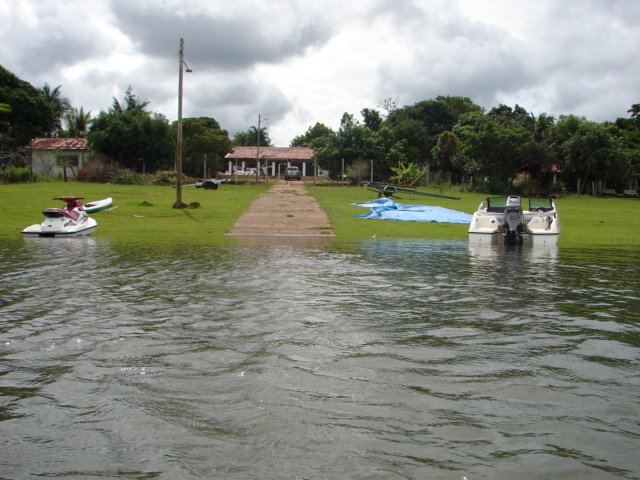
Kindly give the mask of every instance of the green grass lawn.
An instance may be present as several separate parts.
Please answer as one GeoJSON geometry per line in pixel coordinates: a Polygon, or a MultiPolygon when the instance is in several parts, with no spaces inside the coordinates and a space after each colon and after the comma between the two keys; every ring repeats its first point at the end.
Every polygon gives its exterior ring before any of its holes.
{"type": "MultiPolygon", "coordinates": [[[[640,198],[605,197],[597,198],[586,196],[569,195],[556,200],[562,228],[558,245],[563,246],[640,246],[640,198]]],[[[379,238],[413,238],[468,239],[468,224],[427,223],[357,219],[352,217],[367,212],[364,208],[354,206],[350,204],[377,198],[377,194],[365,188],[310,186],[309,190],[317,199],[329,216],[337,237],[346,240],[352,240],[375,236],[379,238]]],[[[449,196],[460,196],[461,200],[454,200],[406,194],[399,194],[396,202],[410,204],[426,204],[444,207],[472,214],[486,194],[460,192],[458,189],[441,192],[449,196]]],[[[435,189],[421,189],[434,194],[435,189]]]]}
{"type": "Polygon", "coordinates": [[[264,185],[245,186],[223,185],[216,190],[197,189],[193,187],[183,187],[183,203],[199,202],[200,208],[173,209],[177,190],[166,186],[97,184],[74,182],[42,182],[32,184],[0,185],[0,238],[19,236],[22,229],[31,224],[43,222],[42,211],[48,207],[63,206],[62,202],[51,199],[56,196],[71,195],[84,197],[84,202],[101,199],[109,196],[113,197],[113,210],[97,212],[90,215],[100,223],[97,230],[91,234],[95,237],[107,237],[114,242],[132,242],[162,244],[181,242],[197,244],[220,243],[227,241],[223,234],[229,230],[254,199],[267,189],[264,185]]]}
{"type": "MultiPolygon", "coordinates": [[[[222,185],[216,191],[186,187],[183,191],[184,203],[199,202],[201,207],[192,209],[172,209],[177,195],[174,188],[158,186],[119,185],[72,182],[43,182],[30,184],[0,185],[0,238],[19,238],[21,230],[30,224],[43,222],[42,209],[53,206],[62,206],[62,202],[52,200],[52,196],[77,195],[88,201],[113,196],[115,209],[91,214],[100,224],[92,236],[105,237],[115,242],[129,242],[159,244],[185,243],[200,244],[218,244],[230,242],[224,235],[255,198],[269,187],[264,185],[222,185]]],[[[640,242],[640,199],[613,197],[567,196],[557,200],[562,227],[559,246],[638,246],[640,242]]],[[[355,241],[370,238],[411,238],[466,239],[468,224],[427,223],[357,219],[352,217],[367,212],[362,208],[350,204],[377,198],[377,194],[362,187],[334,187],[309,185],[308,189],[328,214],[338,241],[355,241]]],[[[396,201],[440,206],[472,214],[485,195],[451,190],[442,193],[462,197],[458,200],[400,194],[396,201]]]]}
{"type": "MultiPolygon", "coordinates": [[[[376,236],[376,238],[431,238],[446,239],[467,238],[468,224],[427,223],[362,219],[357,219],[352,217],[368,212],[366,208],[350,205],[356,202],[363,202],[378,198],[377,193],[362,187],[341,187],[309,186],[308,190],[318,201],[329,217],[337,237],[343,240],[354,240],[376,236]]],[[[453,200],[406,194],[399,194],[391,199],[399,203],[424,204],[434,205],[471,213],[476,209],[482,197],[477,195],[470,199],[464,196],[462,200],[453,200]]],[[[460,192],[448,191],[443,193],[450,196],[461,196],[460,192]]],[[[423,189],[425,191],[436,192],[432,189],[423,189]]]]}

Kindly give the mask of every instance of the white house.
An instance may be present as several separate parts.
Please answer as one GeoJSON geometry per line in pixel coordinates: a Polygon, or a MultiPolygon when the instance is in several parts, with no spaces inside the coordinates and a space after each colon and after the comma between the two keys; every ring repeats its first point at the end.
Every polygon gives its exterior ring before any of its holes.
{"type": "Polygon", "coordinates": [[[228,153],[225,158],[228,162],[227,173],[232,174],[237,171],[240,172],[255,171],[258,167],[262,169],[267,168],[269,177],[278,177],[286,166],[293,165],[299,167],[303,177],[306,176],[313,176],[313,165],[314,152],[311,148],[301,147],[260,147],[259,152],[257,147],[247,147],[241,146],[234,148],[232,152],[228,153]]]}
{"type": "Polygon", "coordinates": [[[53,177],[59,174],[65,174],[69,177],[76,177],[80,168],[89,158],[89,154],[87,150],[87,140],[84,138],[33,138],[27,147],[31,154],[31,161],[33,172],[39,175],[47,177],[53,177]]]}

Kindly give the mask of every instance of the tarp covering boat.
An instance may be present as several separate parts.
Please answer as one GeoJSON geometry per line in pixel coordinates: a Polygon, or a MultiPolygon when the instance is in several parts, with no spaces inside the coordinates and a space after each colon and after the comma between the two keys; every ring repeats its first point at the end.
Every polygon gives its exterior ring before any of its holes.
{"type": "Polygon", "coordinates": [[[359,203],[353,203],[352,205],[361,207],[370,208],[370,211],[362,215],[354,216],[354,218],[408,221],[448,223],[463,223],[470,224],[473,215],[463,212],[436,206],[413,204],[401,204],[387,198],[381,198],[375,200],[359,203]]]}

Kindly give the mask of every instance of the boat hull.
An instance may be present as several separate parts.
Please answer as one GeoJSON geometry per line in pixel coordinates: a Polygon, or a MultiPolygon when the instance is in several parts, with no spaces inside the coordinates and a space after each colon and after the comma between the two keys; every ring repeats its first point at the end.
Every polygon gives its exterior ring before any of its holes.
{"type": "Polygon", "coordinates": [[[111,197],[103,199],[89,202],[83,205],[84,211],[88,213],[96,212],[102,210],[111,206],[113,201],[111,197]]]}
{"type": "MultiPolygon", "coordinates": [[[[491,233],[487,232],[483,233],[473,232],[469,232],[469,242],[475,244],[480,244],[495,245],[504,244],[504,238],[496,231],[491,233]]],[[[536,245],[556,245],[559,237],[559,233],[545,234],[530,234],[522,234],[523,244],[536,245]]]]}
{"type": "Polygon", "coordinates": [[[40,224],[34,224],[24,229],[21,233],[26,236],[49,237],[65,237],[89,235],[97,228],[97,222],[93,219],[89,217],[85,217],[78,222],[72,222],[63,217],[61,218],[46,218],[44,222],[40,224]]]}

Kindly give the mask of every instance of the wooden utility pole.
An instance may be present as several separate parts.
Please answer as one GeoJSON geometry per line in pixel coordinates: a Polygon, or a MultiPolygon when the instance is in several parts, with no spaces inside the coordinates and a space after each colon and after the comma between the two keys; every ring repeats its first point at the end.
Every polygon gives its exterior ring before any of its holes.
{"type": "Polygon", "coordinates": [[[176,161],[176,201],[172,208],[184,208],[184,204],[182,200],[182,164],[183,156],[182,133],[182,107],[183,85],[184,48],[184,42],[182,38],[180,39],[179,56],[179,74],[178,97],[178,109],[177,132],[176,161]]]}

